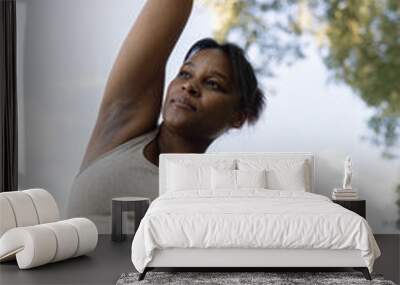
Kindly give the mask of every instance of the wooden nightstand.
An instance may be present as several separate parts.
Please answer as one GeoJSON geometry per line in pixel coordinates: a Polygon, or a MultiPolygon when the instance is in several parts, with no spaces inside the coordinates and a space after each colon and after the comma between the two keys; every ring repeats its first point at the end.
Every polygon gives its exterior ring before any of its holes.
{"type": "Polygon", "coordinates": [[[338,204],[344,207],[345,208],[350,210],[356,213],[364,218],[366,218],[366,200],[332,200],[333,202],[338,204]]]}

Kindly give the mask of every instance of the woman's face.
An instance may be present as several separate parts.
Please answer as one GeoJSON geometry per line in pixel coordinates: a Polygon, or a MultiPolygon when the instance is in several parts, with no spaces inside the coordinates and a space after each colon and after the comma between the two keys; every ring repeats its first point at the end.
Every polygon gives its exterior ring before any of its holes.
{"type": "Polygon", "coordinates": [[[243,123],[245,118],[243,112],[237,111],[240,99],[234,83],[232,70],[230,62],[227,56],[223,51],[216,49],[205,49],[197,52],[186,60],[180,69],[177,76],[172,80],[168,88],[163,110],[163,121],[170,127],[188,136],[195,138],[201,138],[214,139],[223,133],[228,129],[234,127],[239,128],[243,123]]]}

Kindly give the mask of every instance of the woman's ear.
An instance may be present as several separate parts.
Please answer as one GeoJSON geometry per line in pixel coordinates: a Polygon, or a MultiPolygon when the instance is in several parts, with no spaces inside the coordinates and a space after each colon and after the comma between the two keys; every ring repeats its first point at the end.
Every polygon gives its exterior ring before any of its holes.
{"type": "Polygon", "coordinates": [[[234,113],[233,118],[231,124],[232,128],[241,128],[245,121],[246,121],[247,117],[247,115],[242,111],[238,111],[234,113]]]}

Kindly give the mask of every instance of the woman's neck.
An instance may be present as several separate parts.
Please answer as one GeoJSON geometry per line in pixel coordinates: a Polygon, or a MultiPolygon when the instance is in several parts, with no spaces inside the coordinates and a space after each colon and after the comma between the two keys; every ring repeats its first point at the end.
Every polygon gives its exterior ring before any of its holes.
{"type": "Polygon", "coordinates": [[[159,127],[159,131],[157,135],[154,140],[145,147],[143,152],[145,157],[151,162],[157,166],[159,166],[159,154],[164,153],[204,153],[212,142],[212,139],[204,140],[189,138],[185,136],[180,135],[175,132],[171,131],[163,122],[159,127]]]}
{"type": "Polygon", "coordinates": [[[213,140],[211,139],[201,139],[183,135],[169,128],[163,123],[160,126],[160,130],[156,138],[157,143],[158,147],[158,154],[165,153],[204,153],[213,140]]]}

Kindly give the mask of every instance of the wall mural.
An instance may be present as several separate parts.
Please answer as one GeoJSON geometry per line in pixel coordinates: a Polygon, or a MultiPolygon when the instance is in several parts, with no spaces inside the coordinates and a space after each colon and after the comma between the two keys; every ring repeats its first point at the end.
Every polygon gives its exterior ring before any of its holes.
{"type": "Polygon", "coordinates": [[[141,196],[153,199],[158,196],[158,154],[164,152],[314,152],[316,160],[316,193],[330,197],[334,188],[343,186],[343,160],[348,154],[352,160],[352,185],[367,202],[367,219],[375,233],[397,233],[400,229],[400,80],[400,3],[396,0],[309,0],[195,0],[192,8],[190,1],[179,9],[173,9],[161,1],[101,0],[17,0],[17,43],[19,126],[19,187],[23,189],[38,187],[47,189],[64,209],[63,216],[87,216],[97,224],[100,233],[111,232],[111,198],[117,196],[141,196]],[[139,16],[146,7],[150,17],[139,16]],[[155,39],[163,33],[162,43],[155,39]],[[218,46],[227,41],[235,44],[218,46]]]}

